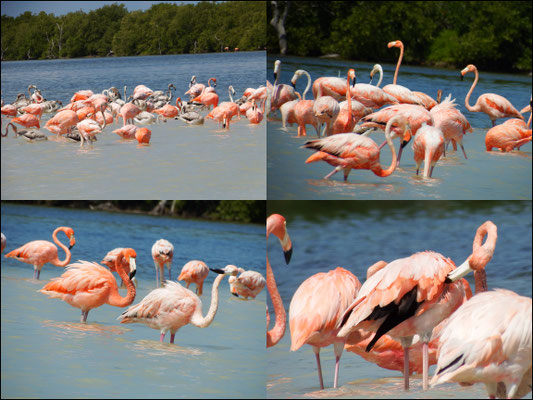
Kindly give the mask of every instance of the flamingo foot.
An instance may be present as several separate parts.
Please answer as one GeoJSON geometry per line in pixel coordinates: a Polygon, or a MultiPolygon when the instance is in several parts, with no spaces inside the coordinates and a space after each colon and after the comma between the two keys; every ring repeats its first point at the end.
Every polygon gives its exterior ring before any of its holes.
{"type": "Polygon", "coordinates": [[[165,333],[161,333],[160,338],[160,342],[163,342],[164,341],[165,333]]]}

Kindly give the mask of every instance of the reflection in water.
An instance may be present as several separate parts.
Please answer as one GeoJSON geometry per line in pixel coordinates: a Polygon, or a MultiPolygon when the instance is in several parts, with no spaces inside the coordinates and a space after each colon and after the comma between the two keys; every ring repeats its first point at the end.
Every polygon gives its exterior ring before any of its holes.
{"type": "Polygon", "coordinates": [[[107,326],[99,324],[93,323],[85,323],[63,322],[47,320],[43,320],[41,323],[43,326],[55,328],[59,334],[67,334],[69,335],[74,332],[85,333],[94,333],[107,335],[112,334],[123,334],[131,329],[126,328],[119,326],[107,326]]]}
{"type": "Polygon", "coordinates": [[[176,344],[173,344],[151,340],[137,340],[127,344],[127,347],[134,351],[152,356],[166,356],[174,354],[178,354],[198,356],[205,353],[199,349],[195,348],[190,348],[182,347],[176,344]]]}

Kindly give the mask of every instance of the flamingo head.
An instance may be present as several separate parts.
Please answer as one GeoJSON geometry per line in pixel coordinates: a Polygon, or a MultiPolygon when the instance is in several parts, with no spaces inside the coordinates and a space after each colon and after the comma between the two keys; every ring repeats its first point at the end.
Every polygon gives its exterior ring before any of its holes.
{"type": "Polygon", "coordinates": [[[286,227],[286,221],[284,217],[278,214],[273,214],[268,217],[267,222],[267,238],[271,233],[277,236],[280,241],[284,254],[286,263],[289,264],[291,258],[292,252],[292,243],[288,234],[286,227]]]}
{"type": "Polygon", "coordinates": [[[468,73],[468,72],[472,72],[476,70],[476,68],[473,64],[469,64],[468,66],[464,68],[461,72],[461,80],[463,79],[464,75],[468,73]]]}
{"type": "Polygon", "coordinates": [[[228,265],[222,269],[226,275],[234,276],[237,276],[240,268],[234,265],[228,265]]]}
{"type": "Polygon", "coordinates": [[[136,259],[137,255],[134,249],[130,248],[126,248],[121,253],[122,257],[117,257],[115,267],[118,269],[122,264],[119,259],[123,257],[127,262],[129,265],[129,271],[128,273],[130,281],[135,275],[136,273],[136,259]]]}
{"type": "Polygon", "coordinates": [[[387,47],[389,48],[394,47],[403,47],[403,43],[399,40],[395,40],[388,43],[387,47]]]}
{"type": "Polygon", "coordinates": [[[381,66],[379,64],[375,64],[373,67],[373,68],[370,73],[370,77],[371,79],[370,83],[371,83],[374,75],[381,70],[382,70],[381,66]]]}
{"type": "Polygon", "coordinates": [[[349,69],[348,74],[348,79],[351,80],[351,86],[354,87],[356,83],[356,79],[355,70],[353,69],[349,69]]]}
{"type": "Polygon", "coordinates": [[[69,251],[74,246],[76,242],[73,229],[69,227],[63,227],[62,230],[67,236],[69,239],[69,251]]]}
{"type": "Polygon", "coordinates": [[[279,75],[281,62],[280,60],[276,60],[274,64],[274,79],[277,80],[279,75]]]}

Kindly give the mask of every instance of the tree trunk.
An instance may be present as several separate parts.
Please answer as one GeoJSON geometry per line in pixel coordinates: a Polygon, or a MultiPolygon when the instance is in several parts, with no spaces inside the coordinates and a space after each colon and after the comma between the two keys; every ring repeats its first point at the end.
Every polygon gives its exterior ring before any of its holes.
{"type": "Polygon", "coordinates": [[[160,200],[159,202],[149,214],[154,215],[161,215],[165,214],[165,211],[167,200],[160,200]]]}
{"type": "Polygon", "coordinates": [[[61,58],[62,41],[63,25],[63,21],[61,25],[59,25],[56,21],[57,28],[58,26],[59,33],[58,50],[58,58],[61,58]]]}
{"type": "Polygon", "coordinates": [[[281,6],[278,1],[271,1],[273,8],[273,17],[269,23],[276,29],[278,37],[280,49],[281,54],[285,55],[287,51],[287,40],[285,28],[285,22],[288,12],[290,5],[290,1],[284,2],[285,6],[281,12],[281,6]]]}

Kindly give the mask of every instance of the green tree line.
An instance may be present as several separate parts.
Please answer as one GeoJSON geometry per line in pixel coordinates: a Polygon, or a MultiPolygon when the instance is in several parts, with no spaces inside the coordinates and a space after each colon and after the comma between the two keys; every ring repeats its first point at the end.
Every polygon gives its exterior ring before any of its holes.
{"type": "MultiPolygon", "coordinates": [[[[405,44],[404,62],[413,64],[455,68],[462,68],[471,63],[476,65],[479,69],[499,71],[531,71],[532,5],[531,1],[378,1],[335,1],[329,2],[291,1],[285,22],[285,27],[288,46],[286,54],[305,56],[318,56],[335,53],[343,58],[363,61],[396,63],[398,52],[387,48],[387,42],[399,39],[405,44]]],[[[269,52],[278,53],[280,48],[276,31],[269,23],[267,31],[267,47],[269,52]]],[[[286,0],[271,3],[267,10],[268,21],[272,20],[274,3],[281,9],[287,6],[286,0]]]]}
{"type": "Polygon", "coordinates": [[[217,52],[227,50],[256,50],[265,48],[266,32],[266,3],[251,1],[199,2],[195,4],[181,4],[159,3],[144,11],[136,11],[128,12],[123,4],[106,5],[96,10],[88,12],[79,11],[60,16],[43,12],[36,14],[26,12],[16,17],[1,15],[1,60],[47,59],[113,55],[125,56],[217,52]]]}
{"type": "Polygon", "coordinates": [[[54,200],[35,200],[33,201],[9,201],[13,203],[47,206],[97,210],[115,212],[125,212],[172,216],[182,218],[193,218],[217,221],[249,223],[257,223],[264,224],[266,220],[266,201],[254,200],[160,200],[119,200],[103,201],[93,200],[89,201],[81,200],[76,201],[54,200]]]}

